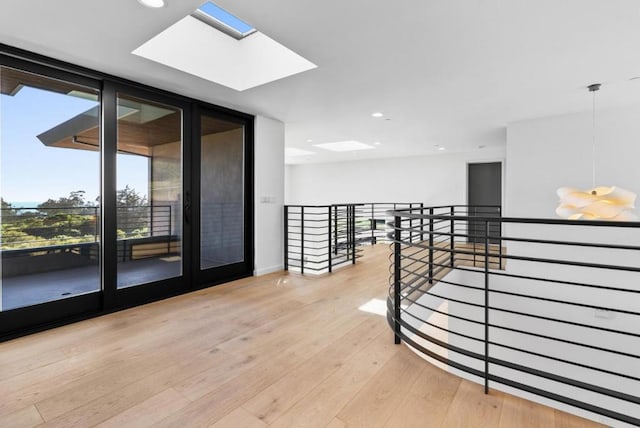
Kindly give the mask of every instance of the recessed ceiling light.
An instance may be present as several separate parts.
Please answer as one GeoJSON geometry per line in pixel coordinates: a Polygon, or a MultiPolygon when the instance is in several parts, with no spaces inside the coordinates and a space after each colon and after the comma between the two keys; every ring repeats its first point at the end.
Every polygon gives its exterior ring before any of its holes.
{"type": "Polygon", "coordinates": [[[372,144],[376,145],[380,145],[382,143],[380,142],[375,142],[372,144]]]}
{"type": "Polygon", "coordinates": [[[375,112],[371,114],[371,116],[376,118],[380,118],[384,116],[383,113],[379,112],[375,112]]]}
{"type": "Polygon", "coordinates": [[[339,152],[355,151],[362,150],[373,149],[373,146],[356,141],[340,141],[342,142],[337,142],[318,144],[314,146],[327,150],[339,152]]]}
{"type": "Polygon", "coordinates": [[[438,148],[439,151],[444,151],[445,149],[446,148],[441,146],[439,147],[438,148]]]}
{"type": "Polygon", "coordinates": [[[313,142],[313,140],[311,139],[307,139],[306,142],[309,143],[313,142]]]}
{"type": "Polygon", "coordinates": [[[160,8],[165,6],[165,1],[163,0],[138,0],[139,3],[147,7],[152,8],[160,8]]]}

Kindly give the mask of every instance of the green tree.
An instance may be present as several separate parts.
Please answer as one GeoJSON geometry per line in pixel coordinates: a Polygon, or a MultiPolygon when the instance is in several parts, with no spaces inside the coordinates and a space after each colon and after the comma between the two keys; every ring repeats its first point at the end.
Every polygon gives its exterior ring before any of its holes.
{"type": "Polygon", "coordinates": [[[151,219],[151,211],[146,196],[140,194],[126,184],[124,189],[118,190],[116,193],[117,217],[117,231],[119,239],[130,238],[135,238],[148,236],[151,219]]]}
{"type": "Polygon", "coordinates": [[[135,191],[135,189],[129,187],[127,184],[124,189],[118,190],[116,193],[116,202],[118,207],[139,207],[148,205],[148,202],[146,196],[141,195],[135,191]]]}
{"type": "Polygon", "coordinates": [[[3,223],[7,220],[11,219],[17,214],[16,211],[18,210],[13,209],[12,205],[4,200],[4,199],[0,197],[1,210],[1,214],[4,219],[3,218],[3,223]]]}
{"type": "Polygon", "coordinates": [[[57,199],[49,199],[37,206],[38,210],[50,215],[59,213],[63,213],[67,210],[72,213],[77,214],[90,214],[92,210],[84,210],[80,208],[94,208],[86,202],[85,196],[86,192],[83,190],[71,191],[68,197],[61,197],[57,199]],[[71,209],[76,208],[78,209],[71,209]]]}

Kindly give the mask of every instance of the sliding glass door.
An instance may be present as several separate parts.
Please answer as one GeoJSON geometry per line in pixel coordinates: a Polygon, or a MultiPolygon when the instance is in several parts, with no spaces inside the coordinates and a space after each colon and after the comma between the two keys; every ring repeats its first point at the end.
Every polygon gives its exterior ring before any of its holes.
{"type": "Polygon", "coordinates": [[[253,117],[171,94],[115,80],[85,77],[89,72],[80,75],[0,54],[0,285],[0,340],[17,332],[144,303],[253,274],[253,164],[252,157],[253,117]]]}
{"type": "Polygon", "coordinates": [[[20,61],[7,58],[0,67],[0,242],[0,313],[16,313],[13,320],[0,316],[0,333],[12,327],[50,321],[61,316],[68,316],[97,308],[101,289],[100,270],[101,237],[100,228],[100,93],[98,83],[40,67],[29,67],[20,61]],[[40,307],[49,303],[49,311],[42,311],[40,307]]]}
{"type": "Polygon", "coordinates": [[[125,93],[117,93],[117,182],[116,199],[117,255],[117,285],[119,289],[182,276],[183,184],[183,140],[182,136],[183,114],[180,108],[132,96],[125,93]]]}
{"type": "Polygon", "coordinates": [[[212,111],[202,109],[196,116],[198,133],[198,159],[195,177],[197,181],[195,188],[199,189],[198,230],[194,231],[197,241],[195,275],[202,282],[213,281],[222,271],[233,276],[235,272],[246,271],[248,262],[252,259],[251,246],[247,239],[251,232],[248,222],[247,209],[251,202],[246,191],[248,153],[246,149],[247,134],[251,127],[249,122],[212,111]]]}

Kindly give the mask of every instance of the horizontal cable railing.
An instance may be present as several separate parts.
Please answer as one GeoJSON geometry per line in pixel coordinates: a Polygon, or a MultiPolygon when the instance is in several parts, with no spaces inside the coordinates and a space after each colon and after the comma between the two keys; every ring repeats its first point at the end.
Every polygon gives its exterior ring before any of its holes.
{"type": "Polygon", "coordinates": [[[316,205],[285,205],[284,210],[284,249],[285,269],[316,274],[331,272],[334,267],[349,263],[355,263],[362,253],[360,246],[369,245],[387,241],[388,230],[386,225],[391,219],[388,215],[389,210],[418,208],[423,205],[419,203],[352,203],[350,204],[316,205]]]}
{"type": "Polygon", "coordinates": [[[499,207],[442,206],[390,211],[394,218],[389,236],[393,247],[387,317],[399,344],[402,340],[433,363],[453,372],[489,386],[533,398],[538,397],[590,413],[584,415],[610,422],[640,425],[640,245],[640,223],[507,218],[501,216],[499,207]]]}

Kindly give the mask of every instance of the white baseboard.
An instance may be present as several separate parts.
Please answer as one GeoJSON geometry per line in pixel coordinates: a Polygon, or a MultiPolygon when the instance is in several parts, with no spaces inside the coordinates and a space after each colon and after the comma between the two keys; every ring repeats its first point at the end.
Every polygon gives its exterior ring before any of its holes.
{"type": "Polygon", "coordinates": [[[254,276],[259,276],[263,275],[284,270],[284,265],[282,264],[278,264],[280,265],[269,266],[271,267],[259,268],[255,268],[254,271],[254,276]]]}

